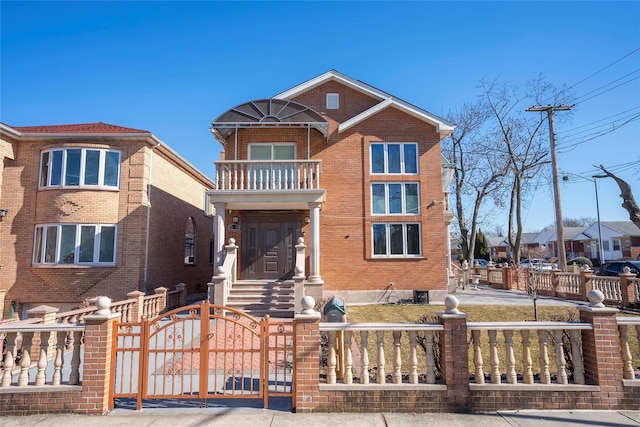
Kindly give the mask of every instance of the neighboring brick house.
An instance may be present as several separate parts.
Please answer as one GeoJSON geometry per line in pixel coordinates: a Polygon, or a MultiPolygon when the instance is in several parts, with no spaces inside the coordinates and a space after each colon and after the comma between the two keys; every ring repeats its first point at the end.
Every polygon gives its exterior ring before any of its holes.
{"type": "Polygon", "coordinates": [[[209,192],[209,202],[216,207],[215,232],[216,266],[224,259],[224,244],[233,237],[239,248],[238,277],[250,280],[277,280],[289,278],[294,274],[294,246],[299,237],[305,237],[307,260],[305,292],[317,298],[337,294],[350,303],[379,301],[386,291],[410,298],[414,290],[427,290],[431,301],[443,301],[447,291],[447,271],[450,250],[448,226],[452,218],[443,188],[443,165],[440,143],[455,127],[443,119],[362,82],[332,70],[270,98],[247,102],[222,114],[212,122],[211,131],[224,148],[216,165],[216,189],[209,192]]]}
{"type": "Polygon", "coordinates": [[[149,132],[101,123],[19,127],[0,124],[0,208],[5,213],[0,222],[0,289],[6,290],[4,317],[14,310],[20,312],[37,305],[44,304],[67,308],[79,305],[84,299],[102,295],[118,300],[126,299],[126,294],[135,290],[149,290],[162,285],[172,290],[179,282],[187,283],[190,291],[205,290],[213,271],[210,249],[212,234],[212,218],[204,214],[205,193],[214,186],[209,179],[149,132]]]}

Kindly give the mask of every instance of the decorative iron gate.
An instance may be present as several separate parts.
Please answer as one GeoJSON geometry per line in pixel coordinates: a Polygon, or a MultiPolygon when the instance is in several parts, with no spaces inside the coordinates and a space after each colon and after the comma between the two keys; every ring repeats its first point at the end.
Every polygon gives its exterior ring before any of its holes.
{"type": "Polygon", "coordinates": [[[153,320],[143,319],[140,323],[124,322],[117,323],[112,352],[112,390],[110,402],[113,408],[115,398],[136,398],[136,409],[142,409],[142,399],[201,399],[201,406],[206,405],[206,399],[242,398],[263,399],[264,407],[268,407],[269,397],[293,396],[295,368],[294,321],[289,319],[257,319],[245,313],[228,307],[212,305],[207,300],[198,304],[175,309],[153,320]]]}

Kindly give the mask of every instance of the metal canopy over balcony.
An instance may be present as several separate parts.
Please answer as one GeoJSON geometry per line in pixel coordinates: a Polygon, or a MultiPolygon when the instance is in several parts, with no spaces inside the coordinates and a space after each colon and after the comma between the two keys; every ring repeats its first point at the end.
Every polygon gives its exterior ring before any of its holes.
{"type": "Polygon", "coordinates": [[[224,113],[212,122],[210,130],[214,136],[222,145],[226,145],[228,138],[239,128],[291,127],[314,128],[324,135],[328,139],[329,123],[318,112],[302,104],[287,100],[273,99],[274,98],[251,101],[233,108],[224,113]]]}

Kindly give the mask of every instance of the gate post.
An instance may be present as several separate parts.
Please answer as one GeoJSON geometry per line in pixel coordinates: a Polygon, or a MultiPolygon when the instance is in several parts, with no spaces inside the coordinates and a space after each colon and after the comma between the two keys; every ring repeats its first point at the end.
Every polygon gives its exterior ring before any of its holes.
{"type": "Polygon", "coordinates": [[[307,296],[302,299],[303,310],[295,315],[294,330],[295,365],[293,399],[293,411],[298,412],[312,412],[319,404],[320,356],[320,337],[319,322],[322,314],[314,310],[315,302],[314,298],[307,296]]]}
{"type": "Polygon", "coordinates": [[[84,341],[84,358],[82,380],[82,395],[84,399],[83,405],[86,413],[105,414],[111,408],[113,400],[111,397],[113,377],[112,373],[113,351],[113,335],[116,321],[120,318],[121,313],[110,313],[111,300],[106,297],[101,297],[95,302],[98,309],[94,314],[85,316],[84,320],[86,325],[84,341]]]}

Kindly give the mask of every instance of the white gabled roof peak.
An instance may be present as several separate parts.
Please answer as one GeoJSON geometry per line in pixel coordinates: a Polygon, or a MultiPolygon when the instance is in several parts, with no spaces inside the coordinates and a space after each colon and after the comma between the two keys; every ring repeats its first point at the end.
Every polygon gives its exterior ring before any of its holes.
{"type": "Polygon", "coordinates": [[[435,126],[443,139],[454,130],[455,126],[451,123],[437,116],[365,83],[350,77],[335,70],[331,70],[272,97],[279,99],[288,99],[306,92],[328,81],[337,81],[353,89],[377,99],[380,103],[354,117],[343,123],[340,127],[339,132],[343,131],[388,107],[396,107],[404,112],[427,122],[435,126]]]}

